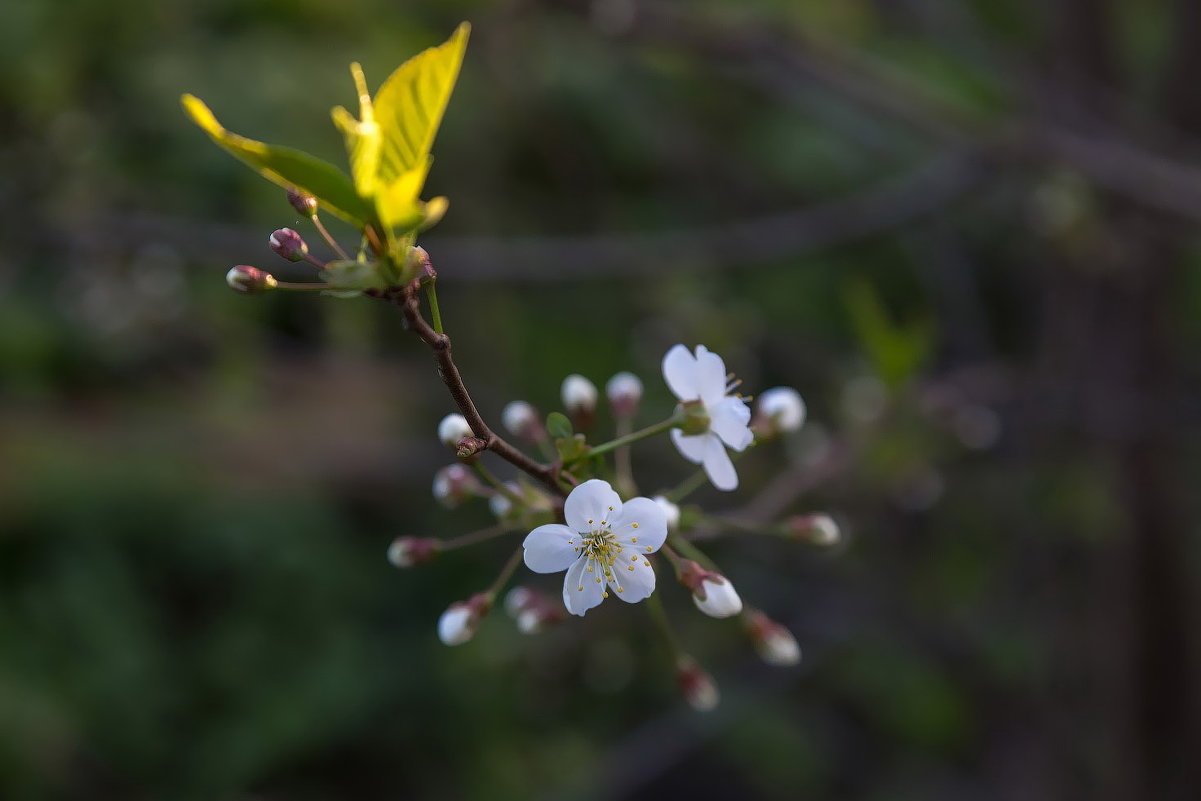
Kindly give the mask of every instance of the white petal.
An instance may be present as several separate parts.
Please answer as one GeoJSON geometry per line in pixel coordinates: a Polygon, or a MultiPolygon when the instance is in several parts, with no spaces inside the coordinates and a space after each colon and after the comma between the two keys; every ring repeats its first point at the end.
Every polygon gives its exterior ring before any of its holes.
{"type": "Polygon", "coordinates": [[[563,598],[565,606],[571,614],[583,616],[586,611],[600,604],[603,599],[604,586],[602,572],[587,573],[588,560],[581,556],[567,571],[564,583],[563,598]],[[597,578],[602,578],[600,583],[597,578]]]}
{"type": "Polygon", "coordinates": [[[655,501],[644,497],[638,497],[625,502],[621,515],[612,525],[611,530],[617,542],[627,549],[642,554],[654,552],[661,547],[667,536],[667,518],[662,506],[655,501]]]}
{"type": "Polygon", "coordinates": [[[772,420],[775,426],[782,432],[792,432],[801,428],[806,416],[806,406],[799,393],[791,387],[776,387],[759,394],[758,399],[758,406],[761,414],[772,420]]]}
{"type": "Polygon", "coordinates": [[[634,603],[645,599],[653,593],[656,585],[656,575],[654,569],[644,555],[632,554],[627,550],[618,556],[615,564],[611,568],[611,575],[608,582],[615,596],[626,602],[634,603]]]}
{"type": "Polygon", "coordinates": [[[553,573],[568,569],[579,556],[580,535],[568,527],[560,524],[547,524],[536,528],[528,534],[524,541],[524,561],[528,568],[537,573],[553,573]]]}
{"type": "Polygon", "coordinates": [[[747,425],[751,416],[750,409],[743,400],[735,397],[726,397],[709,409],[711,418],[710,427],[729,447],[737,451],[742,451],[754,441],[754,435],[747,425]]]}
{"type": "Polygon", "coordinates": [[[564,505],[564,515],[567,525],[575,531],[589,533],[600,527],[602,521],[608,522],[620,514],[622,506],[621,498],[612,488],[608,482],[598,479],[590,479],[575,487],[568,496],[564,505]]]}
{"type": "Polygon", "coordinates": [[[445,611],[440,617],[437,628],[439,638],[445,645],[452,646],[462,644],[470,640],[474,634],[479,622],[469,606],[463,604],[454,604],[445,611]]]}
{"type": "Polygon", "coordinates": [[[738,485],[738,477],[732,462],[719,438],[713,435],[707,435],[703,465],[704,469],[712,484],[719,490],[728,491],[736,489],[738,485]]]}
{"type": "Polygon", "coordinates": [[[669,388],[676,397],[682,401],[694,400],[700,397],[696,382],[697,370],[696,360],[684,345],[678,344],[670,349],[664,357],[662,367],[664,378],[669,388]]]}
{"type": "Polygon", "coordinates": [[[704,345],[698,345],[696,349],[696,377],[695,386],[699,396],[708,408],[715,405],[725,397],[727,381],[727,372],[724,362],[720,356],[710,351],[704,345]]]}
{"type": "Polygon", "coordinates": [[[702,585],[706,596],[703,600],[697,595],[693,595],[694,602],[699,610],[712,617],[719,618],[725,618],[741,613],[743,606],[740,597],[729,580],[721,576],[703,579],[702,585]]]}
{"type": "Polygon", "coordinates": [[[671,429],[670,433],[673,442],[683,457],[691,462],[700,464],[703,460],[707,441],[710,437],[708,433],[694,436],[686,435],[679,429],[671,429]]]}

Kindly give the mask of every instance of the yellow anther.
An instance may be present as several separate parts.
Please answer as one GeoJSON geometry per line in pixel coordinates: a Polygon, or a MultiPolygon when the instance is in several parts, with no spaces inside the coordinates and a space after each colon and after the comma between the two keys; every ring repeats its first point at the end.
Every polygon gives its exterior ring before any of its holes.
{"type": "Polygon", "coordinates": [[[613,511],[614,507],[610,505],[608,508],[609,511],[613,511]]]}
{"type": "Polygon", "coordinates": [[[604,598],[608,598],[609,597],[609,593],[606,591],[605,590],[602,594],[603,599],[604,598]]]}
{"type": "Polygon", "coordinates": [[[643,565],[644,563],[644,566],[650,567],[650,565],[649,561],[644,560],[643,565]]]}
{"type": "Polygon", "coordinates": [[[591,519],[587,520],[588,524],[592,524],[594,521],[591,519]]]}
{"type": "Polygon", "coordinates": [[[647,546],[645,550],[649,553],[653,551],[652,547],[651,546],[647,546]]]}
{"type": "Polygon", "coordinates": [[[590,566],[590,567],[587,568],[587,572],[594,572],[594,568],[590,566]]]}
{"type": "Polygon", "coordinates": [[[637,538],[636,537],[632,537],[631,539],[631,543],[635,543],[637,542],[637,538]]]}
{"type": "Polygon", "coordinates": [[[581,585],[577,587],[578,591],[583,591],[584,587],[581,585]]]}
{"type": "Polygon", "coordinates": [[[629,565],[631,566],[628,566],[627,570],[632,572],[633,571],[635,570],[635,566],[633,565],[629,565]]]}
{"type": "Polygon", "coordinates": [[[601,583],[601,579],[600,577],[596,577],[595,579],[595,583],[601,583]]]}
{"type": "Polygon", "coordinates": [[[640,525],[636,522],[635,522],[631,524],[632,526],[632,528],[637,529],[639,526],[640,525]]]}
{"type": "Polygon", "coordinates": [[[618,586],[617,591],[620,593],[624,592],[624,588],[618,586]]]}
{"type": "Polygon", "coordinates": [[[600,524],[600,525],[604,526],[607,525],[607,521],[603,520],[602,520],[600,524]]]}

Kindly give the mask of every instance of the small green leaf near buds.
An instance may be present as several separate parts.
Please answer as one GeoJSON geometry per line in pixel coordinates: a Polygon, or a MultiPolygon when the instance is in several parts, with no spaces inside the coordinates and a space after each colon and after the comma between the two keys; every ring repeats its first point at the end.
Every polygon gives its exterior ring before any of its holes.
{"type": "Polygon", "coordinates": [[[550,435],[556,439],[570,439],[574,433],[571,423],[566,416],[558,412],[554,412],[548,415],[546,422],[546,428],[550,435]]]}
{"type": "Polygon", "coordinates": [[[381,265],[377,262],[349,260],[328,262],[319,275],[336,290],[349,291],[359,291],[388,288],[390,282],[383,274],[381,265]]]}
{"type": "Polygon", "coordinates": [[[282,228],[273,232],[269,239],[269,246],[271,250],[282,258],[292,262],[300,262],[308,253],[308,245],[297,232],[289,228],[282,228]]]}
{"type": "Polygon", "coordinates": [[[230,269],[226,275],[226,281],[229,287],[240,293],[252,294],[264,292],[277,288],[278,283],[272,275],[255,267],[244,265],[239,265],[230,269]]]}
{"type": "Polygon", "coordinates": [[[310,194],[292,187],[287,190],[287,197],[289,202],[298,213],[306,217],[313,217],[317,212],[319,206],[317,198],[310,194]]]}

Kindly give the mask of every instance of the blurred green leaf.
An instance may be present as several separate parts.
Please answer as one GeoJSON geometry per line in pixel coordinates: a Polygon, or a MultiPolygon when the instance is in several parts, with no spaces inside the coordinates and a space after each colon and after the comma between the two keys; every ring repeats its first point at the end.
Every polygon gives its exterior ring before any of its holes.
{"type": "Polygon", "coordinates": [[[566,439],[571,437],[573,433],[573,428],[568,418],[563,414],[559,412],[553,412],[548,415],[546,423],[547,430],[554,439],[566,439]]]}
{"type": "Polygon", "coordinates": [[[357,193],[349,178],[335,166],[302,151],[286,147],[271,145],[234,134],[221,125],[204,102],[190,94],[184,94],[181,99],[185,111],[216,143],[253,168],[269,180],[285,188],[295,187],[316,196],[323,206],[349,222],[360,225],[373,216],[369,205],[357,193]]]}
{"type": "Polygon", "coordinates": [[[929,320],[919,320],[904,324],[897,324],[890,320],[888,313],[873,287],[866,282],[858,281],[849,285],[845,292],[848,311],[856,334],[879,377],[893,389],[914,375],[931,354],[934,343],[934,330],[929,320]]]}

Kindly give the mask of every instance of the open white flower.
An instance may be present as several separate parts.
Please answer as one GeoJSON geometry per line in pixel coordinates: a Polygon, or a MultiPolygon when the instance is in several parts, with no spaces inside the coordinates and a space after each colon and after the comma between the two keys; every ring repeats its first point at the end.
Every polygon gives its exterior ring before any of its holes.
{"type": "Polygon", "coordinates": [[[683,404],[699,404],[709,420],[708,430],[694,436],[672,428],[671,435],[674,443],[682,455],[691,462],[701,464],[715,488],[728,491],[738,488],[738,477],[725,447],[741,452],[753,442],[754,436],[748,425],[752,413],[742,398],[728,393],[732,387],[727,382],[727,372],[722,358],[702,345],[697,345],[694,356],[684,345],[676,345],[669,350],[663,360],[663,374],[668,387],[683,404]]]}
{"type": "Polygon", "coordinates": [[[570,613],[582,616],[609,595],[608,588],[612,588],[623,601],[633,603],[647,598],[655,590],[656,574],[646,555],[659,550],[667,536],[666,519],[660,506],[648,498],[638,497],[624,503],[606,480],[591,479],[574,488],[564,503],[565,524],[546,524],[531,531],[524,541],[524,561],[533,572],[550,573],[566,570],[563,593],[564,604],[570,613]]]}

